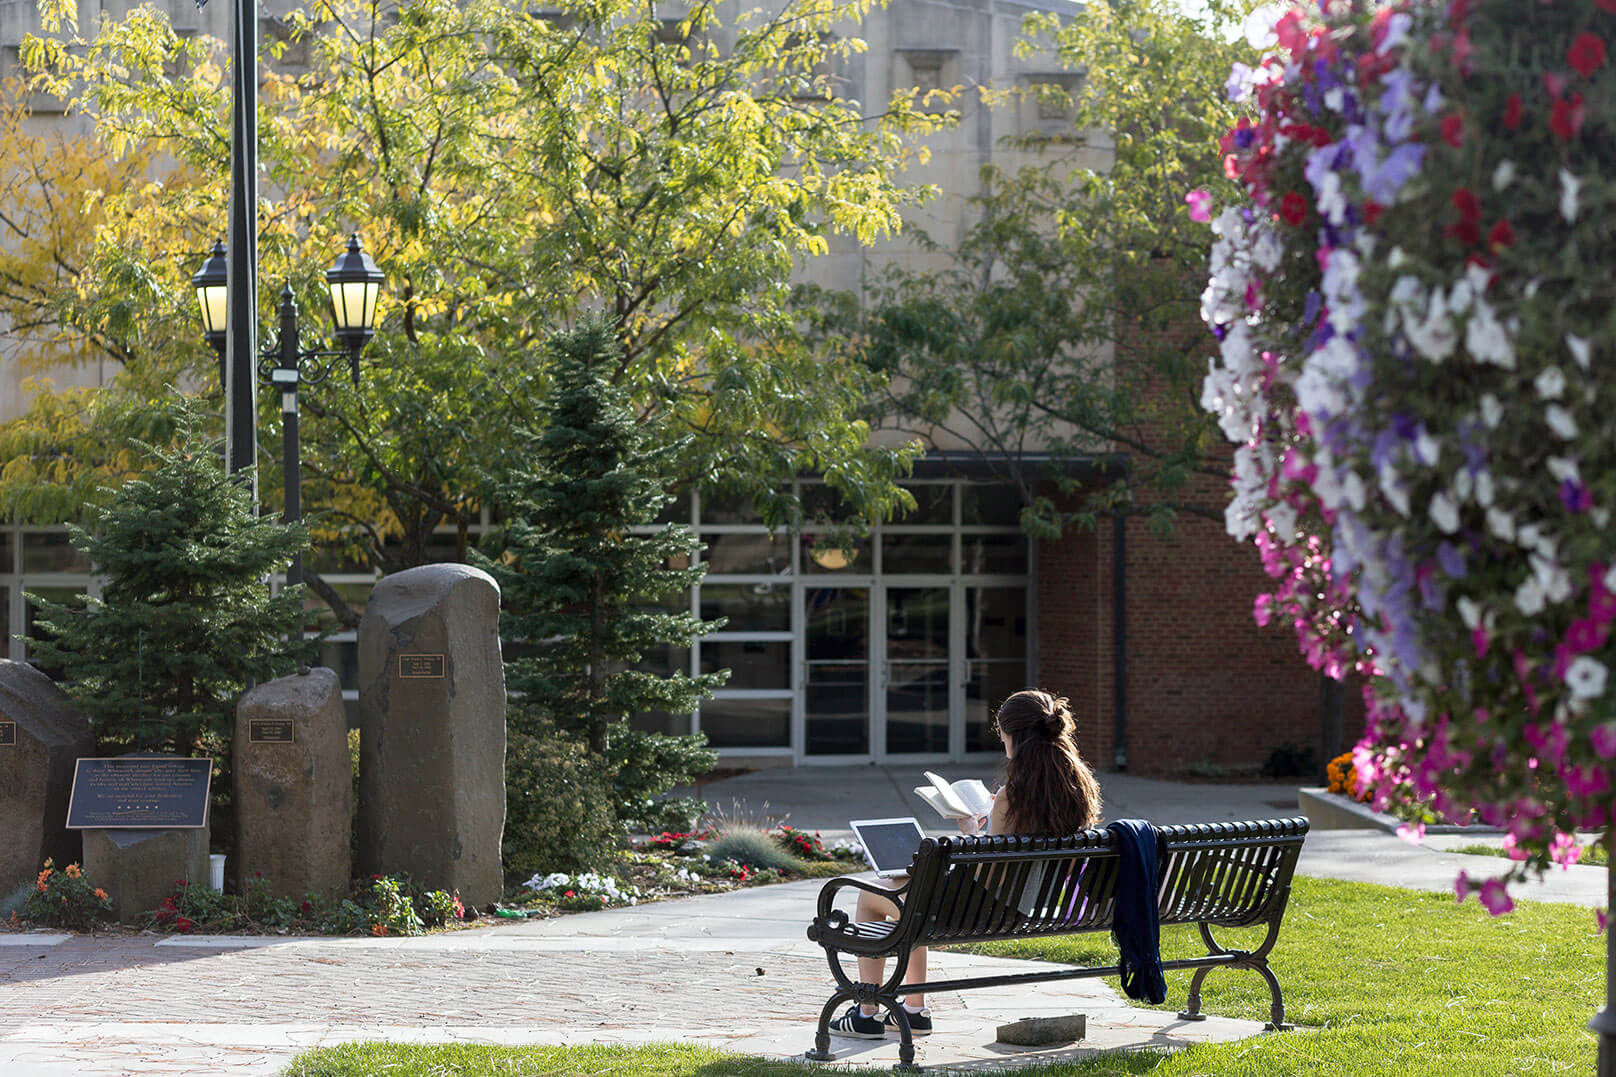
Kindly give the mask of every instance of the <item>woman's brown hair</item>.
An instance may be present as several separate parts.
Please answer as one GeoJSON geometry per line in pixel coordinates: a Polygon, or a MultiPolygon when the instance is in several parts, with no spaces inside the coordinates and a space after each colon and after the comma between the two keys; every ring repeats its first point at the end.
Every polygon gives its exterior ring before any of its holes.
{"type": "Polygon", "coordinates": [[[1079,753],[1075,741],[1075,722],[1066,699],[1033,689],[1014,693],[1003,702],[995,718],[995,729],[1011,741],[1013,755],[1007,760],[1002,795],[1008,798],[1008,820],[1012,833],[1064,836],[1097,824],[1101,805],[1100,786],[1079,753]]]}

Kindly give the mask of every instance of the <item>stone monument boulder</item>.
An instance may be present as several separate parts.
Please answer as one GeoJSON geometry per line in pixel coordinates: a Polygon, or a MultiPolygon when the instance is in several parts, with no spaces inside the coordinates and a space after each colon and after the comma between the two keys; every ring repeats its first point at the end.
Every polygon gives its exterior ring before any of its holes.
{"type": "Polygon", "coordinates": [[[359,629],[361,747],[358,829],[360,873],[408,873],[417,886],[458,890],[466,905],[483,906],[502,897],[501,841],[505,809],[504,772],[506,702],[498,632],[500,588],[488,574],[463,564],[434,564],[411,569],[380,579],[369,597],[359,629]]]}
{"type": "Polygon", "coordinates": [[[0,659],[0,835],[0,897],[34,880],[45,858],[52,858],[58,867],[83,860],[79,833],[64,829],[76,758],[94,756],[94,738],[88,722],[48,677],[26,663],[0,659]]]}
{"type": "Polygon", "coordinates": [[[208,828],[195,828],[131,829],[86,829],[84,833],[84,870],[90,881],[109,892],[114,917],[123,922],[140,922],[158,909],[164,899],[173,893],[179,880],[202,885],[209,881],[208,848],[208,828]]]}
{"type": "Polygon", "coordinates": [[[297,898],[311,892],[333,897],[346,894],[351,870],[352,776],[340,680],[332,669],[316,668],[260,684],[244,695],[238,705],[233,739],[235,800],[238,833],[235,866],[242,881],[260,875],[272,896],[297,898]]]}

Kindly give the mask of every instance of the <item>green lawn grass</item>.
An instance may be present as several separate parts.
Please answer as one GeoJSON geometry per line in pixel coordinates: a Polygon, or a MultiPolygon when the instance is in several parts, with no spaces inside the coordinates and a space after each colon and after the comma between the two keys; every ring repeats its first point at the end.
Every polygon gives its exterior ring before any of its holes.
{"type": "MultiPolygon", "coordinates": [[[[1608,866],[1610,861],[1608,847],[1598,842],[1584,846],[1577,862],[1580,865],[1602,867],[1608,866]]],[[[1471,844],[1453,848],[1447,851],[1454,853],[1473,855],[1482,855],[1507,858],[1508,854],[1502,847],[1484,844],[1471,844]]]]}
{"type": "MultiPolygon", "coordinates": [[[[1464,1077],[1499,1074],[1592,1073],[1596,1042],[1583,1026],[1602,1003],[1604,938],[1596,933],[1592,909],[1524,902],[1509,917],[1491,918],[1473,901],[1457,906],[1451,896],[1336,881],[1298,878],[1272,962],[1297,1031],[1164,1054],[1149,1052],[1029,1070],[1045,1077],[1145,1074],[1173,1077],[1213,1074],[1314,1074],[1331,1077],[1464,1077]]],[[[480,1075],[647,1075],[651,1077],[707,1077],[720,1074],[786,1077],[834,1072],[804,1064],[761,1062],[679,1044],[647,1047],[517,1048],[362,1044],[309,1052],[294,1062],[288,1077],[476,1077],[480,1075]]],[[[1267,989],[1254,973],[1216,969],[1204,987],[1205,1010],[1218,1015],[1267,1019],[1267,989]]],[[[1099,936],[983,946],[982,952],[1081,963],[1113,962],[1114,950],[1099,936]]],[[[1201,953],[1195,932],[1174,927],[1162,935],[1165,958],[1201,953]]],[[[1183,1005],[1189,973],[1172,973],[1166,1009],[1183,1005]]],[[[805,1031],[815,1006],[804,1004],[805,1031]]],[[[1245,946],[1254,946],[1259,933],[1247,932],[1245,946]]]]}

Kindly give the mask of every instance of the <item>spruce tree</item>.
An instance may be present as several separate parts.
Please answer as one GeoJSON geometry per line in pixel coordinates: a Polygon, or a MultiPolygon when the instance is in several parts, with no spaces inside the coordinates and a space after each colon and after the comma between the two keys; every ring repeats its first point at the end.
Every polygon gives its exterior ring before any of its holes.
{"type": "Polygon", "coordinates": [[[198,441],[193,419],[182,414],[180,448],[149,448],[157,466],[122,485],[84,527],[70,527],[72,545],[86,554],[104,583],[101,597],[79,596],[79,605],[60,604],[28,596],[40,609],[28,647],[38,663],[55,673],[90,718],[101,752],[146,751],[224,755],[238,697],[250,683],[282,675],[313,655],[318,642],[291,638],[303,623],[301,587],[270,595],[266,579],[309,543],[307,530],[254,515],[249,486],[225,475],[217,448],[198,441]]]}
{"type": "Polygon", "coordinates": [[[690,565],[699,543],[687,528],[671,525],[635,535],[633,529],[649,527],[669,500],[662,468],[679,445],[657,443],[631,410],[626,392],[609,381],[621,354],[608,326],[593,321],[549,340],[544,353],[551,380],[532,429],[518,434],[518,465],[494,481],[497,505],[505,522],[495,545],[496,558],[482,560],[503,591],[502,639],[515,656],[506,661],[506,680],[513,699],[511,726],[515,733],[543,737],[551,728],[576,735],[617,780],[618,818],[634,819],[647,798],[715,761],[702,736],[654,737],[628,729],[629,717],[650,711],[689,712],[727,679],[727,672],[695,676],[636,668],[645,652],[663,645],[686,647],[722,622],[704,623],[688,612],[670,612],[666,603],[698,582],[705,568],[690,565]]]}

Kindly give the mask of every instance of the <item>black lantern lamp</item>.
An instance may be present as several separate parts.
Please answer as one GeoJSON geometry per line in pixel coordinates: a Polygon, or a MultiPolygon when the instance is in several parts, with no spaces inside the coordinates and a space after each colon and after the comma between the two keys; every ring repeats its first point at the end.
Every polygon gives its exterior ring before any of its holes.
{"type": "Polygon", "coordinates": [[[192,285],[196,291],[200,307],[205,338],[215,349],[221,357],[221,381],[223,377],[223,359],[227,345],[227,326],[228,320],[227,289],[228,269],[226,246],[222,241],[216,241],[208,258],[192,278],[192,285]]]}
{"type": "Polygon", "coordinates": [[[350,237],[347,248],[325,274],[331,300],[335,335],[348,349],[352,367],[354,386],[358,386],[360,352],[374,333],[380,287],[385,277],[362,247],[358,234],[354,233],[350,237]]]}

